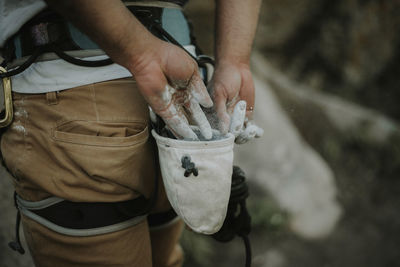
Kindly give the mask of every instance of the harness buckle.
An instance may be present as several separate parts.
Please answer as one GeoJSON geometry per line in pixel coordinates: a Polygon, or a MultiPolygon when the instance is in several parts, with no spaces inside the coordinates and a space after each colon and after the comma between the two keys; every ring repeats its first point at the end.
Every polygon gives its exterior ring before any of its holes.
{"type": "MultiPolygon", "coordinates": [[[[6,78],[2,78],[3,95],[4,101],[4,108],[1,113],[5,115],[0,119],[0,128],[2,128],[6,127],[12,122],[13,118],[13,108],[12,93],[11,78],[9,77],[4,77],[6,78]]],[[[7,71],[6,69],[0,66],[0,73],[6,73],[7,71]]]]}

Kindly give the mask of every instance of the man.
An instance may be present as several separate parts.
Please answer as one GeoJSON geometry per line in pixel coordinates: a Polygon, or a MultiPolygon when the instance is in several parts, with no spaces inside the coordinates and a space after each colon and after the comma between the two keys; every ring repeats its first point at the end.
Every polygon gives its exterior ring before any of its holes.
{"type": "MultiPolygon", "coordinates": [[[[63,16],[93,40],[116,64],[108,67],[90,68],[79,67],[57,60],[36,63],[22,74],[13,77],[15,120],[3,136],[1,148],[6,165],[13,176],[22,216],[23,225],[29,248],[36,266],[182,266],[182,254],[178,242],[183,223],[171,216],[170,207],[161,187],[156,205],[148,219],[138,220],[142,216],[130,216],[133,210],[142,210],[143,200],[150,199],[156,173],[155,153],[148,132],[148,105],[159,115],[178,138],[197,139],[180,110],[183,105],[206,138],[212,130],[199,106],[214,107],[219,118],[219,129],[225,133],[229,130],[230,114],[238,100],[246,100],[248,108],[247,116],[251,119],[254,103],[254,88],[249,66],[249,57],[256,26],[260,1],[218,0],[216,14],[216,68],[211,85],[212,101],[201,79],[196,62],[183,49],[157,38],[129,11],[124,3],[118,0],[45,0],[48,6],[63,16]],[[106,221],[102,216],[115,219],[106,221]],[[76,225],[77,220],[84,225],[76,225]]],[[[175,10],[172,20],[181,18],[181,14],[175,3],[183,5],[183,1],[147,1],[139,2],[133,1],[133,6],[162,6],[164,14],[175,10]]],[[[34,15],[46,7],[42,1],[25,0],[37,9],[34,15]]],[[[185,31],[187,24],[181,23],[181,29],[170,33],[177,38],[185,31]]],[[[17,35],[13,41],[17,49],[19,41],[23,52],[24,40],[17,35]]],[[[39,30],[44,21],[37,21],[30,29],[39,30]]],[[[11,0],[5,0],[2,6],[13,5],[11,0]]],[[[25,9],[14,4],[14,10],[25,9]]],[[[75,31],[68,25],[71,36],[75,31]]],[[[34,42],[39,42],[42,38],[34,38],[34,42]]]]}

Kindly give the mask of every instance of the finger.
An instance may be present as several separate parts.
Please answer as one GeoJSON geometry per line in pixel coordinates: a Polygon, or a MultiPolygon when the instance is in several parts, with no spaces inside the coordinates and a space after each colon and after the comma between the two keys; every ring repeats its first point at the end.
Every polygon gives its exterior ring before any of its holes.
{"type": "Polygon", "coordinates": [[[243,135],[247,137],[248,140],[252,139],[256,136],[257,130],[258,127],[254,125],[250,125],[246,127],[243,133],[243,135]]]}
{"type": "Polygon", "coordinates": [[[250,123],[250,124],[248,123],[244,131],[243,131],[239,134],[235,140],[235,143],[238,144],[242,144],[246,143],[257,136],[257,133],[258,129],[262,129],[255,125],[250,123]]]}
{"type": "Polygon", "coordinates": [[[160,117],[162,118],[168,127],[177,138],[181,139],[194,140],[198,140],[197,136],[190,127],[186,118],[179,112],[178,111],[175,106],[171,103],[165,110],[159,112],[160,117]]]}
{"type": "Polygon", "coordinates": [[[206,87],[198,72],[196,71],[193,75],[189,83],[188,88],[191,94],[197,101],[199,103],[203,106],[207,108],[213,107],[213,103],[210,96],[207,91],[206,87]]]}
{"type": "Polygon", "coordinates": [[[228,133],[230,124],[230,117],[227,112],[226,107],[226,99],[227,98],[222,95],[216,95],[214,99],[215,100],[216,110],[217,116],[219,121],[218,123],[218,127],[221,133],[224,135],[228,133]]]}
{"type": "Polygon", "coordinates": [[[227,100],[229,100],[226,104],[227,113],[231,115],[232,117],[235,108],[237,104],[240,100],[239,94],[237,94],[230,99],[227,100]]]}
{"type": "Polygon", "coordinates": [[[156,123],[157,123],[157,116],[156,114],[150,106],[148,106],[149,110],[149,114],[150,116],[151,122],[156,123]]]}
{"type": "Polygon", "coordinates": [[[235,143],[238,144],[242,144],[247,143],[247,142],[255,137],[255,132],[253,130],[255,129],[247,129],[247,128],[239,134],[235,139],[235,143]]]}
{"type": "Polygon", "coordinates": [[[185,106],[190,112],[192,117],[195,122],[199,127],[201,133],[204,137],[207,141],[208,140],[212,138],[212,132],[210,124],[196,99],[192,98],[185,106]]]}
{"type": "Polygon", "coordinates": [[[238,144],[242,144],[246,143],[251,140],[260,136],[257,136],[258,131],[260,130],[262,131],[261,136],[263,132],[263,131],[261,128],[253,124],[251,124],[246,127],[246,129],[235,139],[235,143],[238,144]]]}
{"type": "Polygon", "coordinates": [[[231,119],[230,128],[229,132],[235,135],[236,138],[241,132],[242,131],[245,119],[246,111],[246,101],[244,101],[242,100],[237,103],[234,109],[231,119]]]}
{"type": "Polygon", "coordinates": [[[260,127],[255,124],[254,121],[251,120],[247,122],[245,126],[245,127],[253,130],[250,130],[255,132],[255,136],[253,137],[257,138],[261,137],[264,133],[264,130],[260,127]]]}

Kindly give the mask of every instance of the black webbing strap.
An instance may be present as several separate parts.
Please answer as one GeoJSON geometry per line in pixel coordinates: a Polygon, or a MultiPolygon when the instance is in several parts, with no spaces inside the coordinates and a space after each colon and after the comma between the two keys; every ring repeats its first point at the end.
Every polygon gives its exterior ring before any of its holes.
{"type": "Polygon", "coordinates": [[[21,254],[22,256],[25,252],[25,251],[20,240],[20,236],[19,229],[21,221],[21,216],[20,211],[17,204],[17,194],[18,193],[14,192],[14,204],[17,209],[17,214],[15,228],[15,240],[8,243],[9,247],[13,250],[21,254]]]}
{"type": "Polygon", "coordinates": [[[150,214],[147,219],[148,219],[148,224],[150,228],[159,226],[164,225],[174,220],[177,216],[176,212],[172,209],[171,209],[166,212],[150,214]]]}
{"type": "Polygon", "coordinates": [[[135,199],[126,201],[109,203],[103,202],[92,203],[86,202],[73,202],[65,200],[45,208],[37,210],[29,210],[32,212],[61,227],[72,229],[87,229],[98,228],[123,222],[133,218],[143,213],[143,208],[146,207],[149,200],[142,196],[135,199]]]}

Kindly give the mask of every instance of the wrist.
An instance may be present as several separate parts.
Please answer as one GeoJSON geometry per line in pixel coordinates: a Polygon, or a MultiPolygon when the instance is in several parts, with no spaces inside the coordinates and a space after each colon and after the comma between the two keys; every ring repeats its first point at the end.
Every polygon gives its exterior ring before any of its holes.
{"type": "Polygon", "coordinates": [[[215,68],[218,69],[227,67],[232,68],[232,67],[240,69],[250,69],[250,60],[248,59],[239,59],[235,57],[224,57],[220,58],[216,58],[215,63],[215,68]]]}
{"type": "Polygon", "coordinates": [[[230,53],[232,54],[227,53],[221,54],[217,53],[216,58],[216,62],[227,63],[237,65],[249,65],[250,63],[250,56],[248,55],[241,55],[238,53],[230,53]]]}
{"type": "Polygon", "coordinates": [[[149,63],[149,59],[153,59],[156,58],[156,53],[160,44],[160,40],[154,36],[149,32],[145,30],[139,39],[132,39],[128,46],[124,47],[123,53],[120,54],[124,55],[122,60],[123,61],[121,65],[125,67],[133,74],[137,73],[144,68],[149,63]]]}

